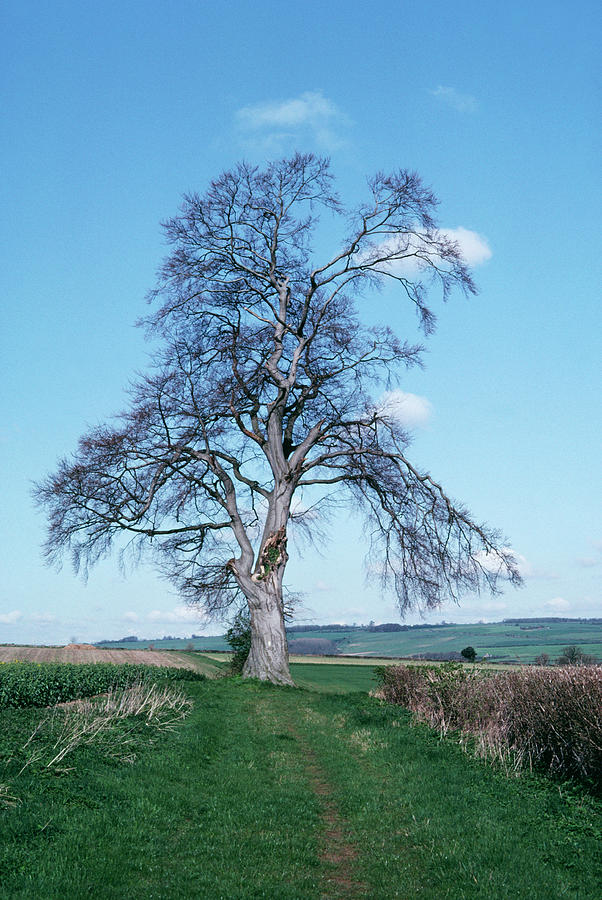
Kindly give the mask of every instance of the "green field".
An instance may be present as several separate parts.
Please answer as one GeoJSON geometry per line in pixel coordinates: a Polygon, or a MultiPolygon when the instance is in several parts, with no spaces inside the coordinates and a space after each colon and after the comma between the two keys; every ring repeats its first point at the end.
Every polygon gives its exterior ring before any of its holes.
{"type": "MultiPolygon", "coordinates": [[[[364,661],[360,664],[350,663],[343,660],[334,662],[323,659],[318,662],[293,661],[290,666],[292,675],[297,687],[319,692],[334,693],[350,693],[359,691],[368,692],[376,686],[375,667],[372,661],[364,661]]],[[[227,674],[229,663],[230,654],[224,654],[221,659],[194,653],[195,658],[206,662],[208,675],[210,666],[214,666],[214,674],[227,674]]]]}
{"type": "Polygon", "coordinates": [[[532,626],[528,628],[502,623],[440,626],[388,633],[371,633],[307,632],[302,637],[320,637],[336,641],[340,654],[367,654],[377,656],[411,656],[433,652],[442,653],[461,650],[465,646],[472,645],[480,656],[489,655],[491,659],[502,661],[515,658],[521,662],[533,662],[538,653],[547,652],[553,661],[561,654],[563,647],[569,644],[578,644],[586,652],[602,659],[602,625],[571,623],[546,623],[543,619],[539,627],[532,626]]]}
{"type": "Polygon", "coordinates": [[[368,692],[377,686],[373,666],[339,665],[326,665],[318,663],[291,663],[291,673],[297,687],[328,693],[349,693],[361,691],[368,692]]]}
{"type": "MultiPolygon", "coordinates": [[[[421,727],[410,727],[406,713],[360,694],[321,693],[324,677],[342,676],[344,667],[309,665],[304,676],[298,663],[294,677],[314,683],[318,691],[288,689],[231,679],[185,685],[194,703],[193,714],[174,730],[155,735],[152,744],[143,729],[135,735],[126,762],[90,746],[78,749],[60,771],[46,771],[34,762],[17,775],[23,763],[22,739],[38,724],[40,710],[12,710],[1,713],[0,757],[9,803],[0,814],[0,898],[126,897],[300,898],[345,897],[492,898],[596,898],[599,885],[600,808],[592,798],[574,788],[562,788],[530,775],[509,779],[421,727]]],[[[370,669],[352,667],[359,677],[370,669]]]]}
{"type": "Polygon", "coordinates": [[[596,898],[599,885],[600,806],[585,792],[529,775],[510,779],[420,726],[411,727],[405,712],[358,693],[326,693],[324,677],[368,676],[370,668],[296,664],[294,676],[319,690],[296,690],[231,679],[184,684],[195,706],[188,718],[174,729],[156,734],[142,727],[129,733],[126,758],[120,758],[118,735],[110,753],[94,745],[77,748],[58,770],[45,769],[38,740],[28,746],[35,758],[25,767],[24,737],[32,733],[42,714],[39,710],[4,710],[0,715],[0,783],[5,783],[4,804],[0,805],[0,898],[127,897],[210,897],[240,900],[247,898],[450,898],[596,898]]]}
{"type": "MultiPolygon", "coordinates": [[[[563,647],[572,644],[580,646],[584,652],[602,661],[602,623],[570,622],[554,622],[542,619],[533,622],[516,625],[508,623],[432,626],[411,629],[399,632],[371,632],[366,629],[345,632],[335,631],[293,632],[290,638],[323,638],[336,643],[339,654],[364,655],[379,657],[409,657],[421,654],[459,652],[469,644],[475,648],[479,656],[487,655],[491,660],[502,662],[516,660],[522,663],[532,663],[537,655],[546,652],[553,663],[561,655],[563,647]]],[[[223,635],[214,637],[147,642],[116,643],[109,646],[143,650],[152,642],[156,649],[184,649],[190,645],[197,650],[217,651],[230,649],[223,635]]]]}

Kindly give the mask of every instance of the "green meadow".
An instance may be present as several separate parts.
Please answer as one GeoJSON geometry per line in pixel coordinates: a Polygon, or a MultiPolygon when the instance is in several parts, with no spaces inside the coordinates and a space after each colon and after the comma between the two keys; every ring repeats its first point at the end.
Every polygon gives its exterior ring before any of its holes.
{"type": "MultiPolygon", "coordinates": [[[[369,696],[373,667],[293,663],[298,688],[281,688],[231,677],[179,682],[172,687],[185,695],[186,715],[157,727],[140,715],[118,722],[103,740],[79,744],[57,764],[48,764],[67,710],[7,709],[0,711],[0,892],[2,898],[220,898],[423,898],[543,898],[598,898],[601,875],[599,852],[602,822],[600,802],[583,788],[530,774],[509,774],[465,753],[454,740],[442,740],[425,726],[413,725],[407,712],[369,696]]],[[[207,667],[223,671],[224,663],[206,658],[207,667]]]]}

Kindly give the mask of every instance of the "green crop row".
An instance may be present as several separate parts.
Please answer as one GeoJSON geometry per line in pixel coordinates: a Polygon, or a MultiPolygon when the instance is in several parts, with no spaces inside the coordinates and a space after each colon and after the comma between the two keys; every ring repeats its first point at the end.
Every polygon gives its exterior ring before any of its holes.
{"type": "Polygon", "coordinates": [[[203,680],[205,676],[189,669],[151,666],[140,664],[76,663],[40,663],[19,662],[0,664],[0,708],[43,707],[105,692],[111,689],[125,687],[135,682],[144,682],[192,680],[203,680]]]}

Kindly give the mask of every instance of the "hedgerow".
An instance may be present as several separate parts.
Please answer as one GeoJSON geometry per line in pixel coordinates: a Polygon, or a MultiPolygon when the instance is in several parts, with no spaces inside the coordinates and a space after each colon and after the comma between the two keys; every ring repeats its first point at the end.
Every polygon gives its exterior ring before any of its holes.
{"type": "Polygon", "coordinates": [[[112,689],[127,687],[135,682],[157,682],[191,680],[204,680],[205,676],[191,669],[151,666],[141,664],[77,663],[46,663],[13,662],[0,664],[0,708],[44,707],[102,693],[112,689]]]}
{"type": "Polygon", "coordinates": [[[495,673],[467,670],[453,663],[438,667],[391,666],[378,670],[381,696],[386,700],[410,709],[417,718],[444,733],[459,731],[461,743],[483,756],[537,768],[562,777],[574,777],[593,783],[598,789],[602,787],[602,667],[531,668],[495,673]]]}

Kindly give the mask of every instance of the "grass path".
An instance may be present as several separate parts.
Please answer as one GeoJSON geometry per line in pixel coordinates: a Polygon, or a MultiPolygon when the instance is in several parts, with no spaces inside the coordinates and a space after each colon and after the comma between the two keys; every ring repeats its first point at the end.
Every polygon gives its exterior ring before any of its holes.
{"type": "MultiPolygon", "coordinates": [[[[321,767],[310,745],[301,740],[301,746],[306,759],[306,770],[311,788],[320,801],[323,830],[319,851],[320,859],[330,868],[324,878],[323,894],[328,897],[341,896],[350,898],[366,896],[367,886],[356,879],[350,867],[358,855],[358,851],[349,832],[349,822],[343,818],[333,796],[333,789],[324,771],[321,767]]],[[[291,727],[292,733],[296,736],[295,729],[291,727]]]]}
{"type": "Polygon", "coordinates": [[[196,705],[186,724],[149,744],[144,734],[135,747],[135,763],[102,757],[93,746],[76,752],[61,772],[50,774],[29,768],[16,778],[19,759],[9,758],[19,736],[34,724],[38,710],[7,711],[0,716],[0,782],[8,782],[21,804],[0,812],[0,898],[176,898],[318,900],[322,898],[483,898],[494,900],[575,898],[585,900],[597,899],[601,874],[599,854],[600,808],[590,798],[535,778],[507,779],[421,727],[410,727],[406,714],[361,694],[342,695],[295,690],[229,679],[186,685],[196,705]]]}

